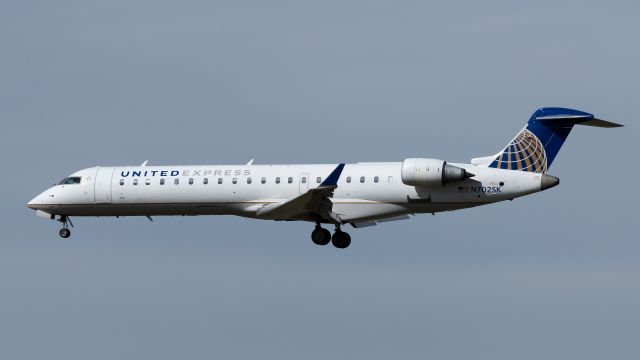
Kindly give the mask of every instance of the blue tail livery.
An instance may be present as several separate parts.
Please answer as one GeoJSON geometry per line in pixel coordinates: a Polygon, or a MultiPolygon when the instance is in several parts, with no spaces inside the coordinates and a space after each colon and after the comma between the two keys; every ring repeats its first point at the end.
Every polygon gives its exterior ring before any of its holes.
{"type": "Polygon", "coordinates": [[[473,159],[472,164],[483,165],[493,168],[506,169],[542,173],[546,173],[572,129],[574,125],[582,125],[600,127],[618,127],[622,125],[595,118],[593,114],[577,110],[565,108],[548,107],[539,109],[533,113],[527,124],[501,152],[493,156],[482,158],[473,159]]]}

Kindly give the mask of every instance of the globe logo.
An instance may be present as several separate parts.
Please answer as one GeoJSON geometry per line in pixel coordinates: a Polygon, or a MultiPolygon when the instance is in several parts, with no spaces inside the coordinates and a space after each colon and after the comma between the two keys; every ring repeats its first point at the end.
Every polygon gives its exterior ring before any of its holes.
{"type": "Polygon", "coordinates": [[[547,169],[547,163],[545,151],[543,146],[539,139],[531,132],[524,128],[509,144],[504,150],[496,159],[496,168],[542,173],[546,173],[547,169]]]}

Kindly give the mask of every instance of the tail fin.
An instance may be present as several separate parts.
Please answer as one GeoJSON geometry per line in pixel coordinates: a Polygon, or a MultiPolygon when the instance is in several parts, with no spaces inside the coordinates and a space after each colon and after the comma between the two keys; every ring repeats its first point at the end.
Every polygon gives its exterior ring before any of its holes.
{"type": "Polygon", "coordinates": [[[499,153],[490,157],[472,159],[471,163],[475,165],[484,166],[495,168],[544,173],[548,170],[574,125],[581,125],[601,127],[618,127],[622,125],[595,118],[593,114],[571,109],[561,108],[542,108],[534,112],[524,129],[520,131],[512,141],[499,153]]]}

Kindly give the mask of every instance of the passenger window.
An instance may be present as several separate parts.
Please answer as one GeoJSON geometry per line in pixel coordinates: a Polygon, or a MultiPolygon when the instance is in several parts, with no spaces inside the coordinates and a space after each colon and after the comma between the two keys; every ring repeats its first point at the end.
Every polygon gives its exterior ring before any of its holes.
{"type": "Polygon", "coordinates": [[[307,178],[303,176],[301,179],[301,183],[305,184],[307,182],[307,178]]]}
{"type": "Polygon", "coordinates": [[[322,182],[321,177],[317,177],[316,180],[317,183],[320,184],[322,182]]]}
{"type": "Polygon", "coordinates": [[[388,183],[392,183],[393,181],[393,176],[389,176],[388,179],[388,183]]]}
{"type": "Polygon", "coordinates": [[[281,183],[280,182],[280,177],[276,177],[275,182],[277,184],[281,183]]]}
{"type": "Polygon", "coordinates": [[[237,184],[237,178],[233,178],[232,181],[233,184],[237,184]]]}
{"type": "Polygon", "coordinates": [[[223,178],[218,178],[218,184],[222,184],[223,182],[223,178]]]}
{"type": "Polygon", "coordinates": [[[189,178],[189,185],[193,185],[194,181],[194,179],[193,178],[189,178]]]}
{"type": "Polygon", "coordinates": [[[251,184],[252,183],[252,179],[253,178],[249,177],[247,179],[247,184],[251,184]]]}
{"type": "Polygon", "coordinates": [[[380,177],[376,176],[374,178],[374,183],[378,183],[379,182],[379,178],[380,177]]]}
{"type": "Polygon", "coordinates": [[[166,179],[162,178],[160,180],[160,185],[164,185],[165,184],[165,180],[166,179]]]}
{"type": "Polygon", "coordinates": [[[120,182],[119,183],[121,186],[124,185],[125,181],[124,179],[120,179],[120,182]]]}
{"type": "Polygon", "coordinates": [[[146,179],[145,182],[146,185],[150,185],[151,181],[150,179],[146,179]]]}
{"type": "Polygon", "coordinates": [[[365,182],[365,178],[366,177],[362,176],[360,178],[360,183],[364,183],[365,182]]]}
{"type": "Polygon", "coordinates": [[[293,181],[293,178],[292,177],[288,177],[288,182],[290,185],[293,181]]]}
{"type": "Polygon", "coordinates": [[[266,177],[262,177],[261,179],[261,183],[264,184],[266,183],[266,177]]]}
{"type": "Polygon", "coordinates": [[[349,175],[346,179],[347,184],[348,183],[351,183],[351,178],[349,175]]]}
{"type": "Polygon", "coordinates": [[[205,185],[208,184],[208,178],[204,178],[203,182],[205,185]]]}
{"type": "Polygon", "coordinates": [[[174,183],[176,185],[180,184],[179,183],[179,178],[175,178],[174,183]]]}
{"type": "Polygon", "coordinates": [[[133,185],[138,185],[138,179],[134,179],[133,181],[133,185]]]}

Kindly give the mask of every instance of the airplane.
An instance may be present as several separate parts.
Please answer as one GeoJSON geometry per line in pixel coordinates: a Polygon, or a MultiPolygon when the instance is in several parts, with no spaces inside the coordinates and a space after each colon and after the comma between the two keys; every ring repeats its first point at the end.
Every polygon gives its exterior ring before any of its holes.
{"type": "Polygon", "coordinates": [[[592,114],[574,109],[547,107],[534,112],[523,129],[498,154],[473,159],[467,164],[428,158],[408,158],[401,162],[378,162],[293,165],[254,165],[252,160],[245,165],[149,166],[146,160],[141,166],[92,167],[75,172],[28,202],[27,207],[36,210],[37,215],[53,220],[57,219],[62,225],[59,235],[63,238],[70,237],[71,216],[112,217],[145,216],[153,222],[153,216],[235,215],[248,218],[281,221],[306,221],[316,224],[310,239],[317,245],[331,244],[342,250],[351,244],[351,236],[341,228],[349,223],[354,229],[407,218],[411,215],[457,210],[513,199],[548,189],[559,184],[559,178],[546,174],[574,125],[580,125],[609,128],[624,126],[597,118],[592,114]],[[335,226],[333,234],[322,225],[335,226]]]}

